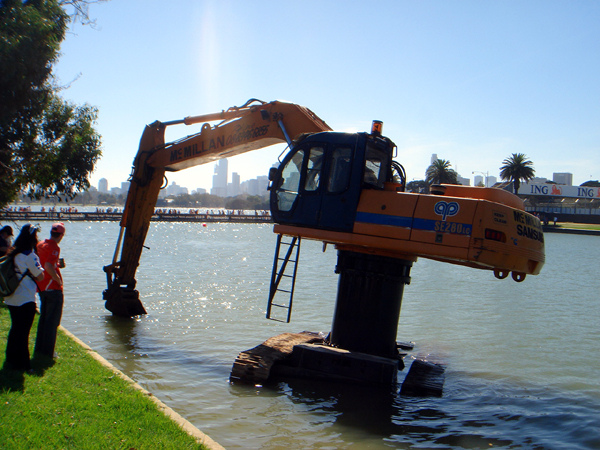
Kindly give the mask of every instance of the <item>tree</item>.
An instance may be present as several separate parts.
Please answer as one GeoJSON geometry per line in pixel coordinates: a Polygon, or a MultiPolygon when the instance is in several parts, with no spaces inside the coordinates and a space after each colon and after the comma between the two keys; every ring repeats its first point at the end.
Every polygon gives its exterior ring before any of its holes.
{"type": "Polygon", "coordinates": [[[98,110],[88,105],[78,106],[62,100],[58,95],[60,89],[52,76],[52,67],[59,55],[60,44],[64,38],[70,20],[87,18],[87,1],[33,0],[0,0],[0,207],[15,199],[20,192],[25,191],[31,197],[52,196],[63,194],[70,198],[89,187],[88,177],[101,154],[101,140],[94,128],[98,110]],[[70,17],[62,6],[75,8],[75,15],[70,17]]]}
{"type": "Polygon", "coordinates": [[[407,192],[418,193],[428,193],[429,191],[429,184],[424,180],[415,180],[408,182],[406,186],[406,190],[407,192]]]}
{"type": "Polygon", "coordinates": [[[458,184],[457,177],[458,175],[455,170],[451,169],[451,164],[449,161],[441,159],[437,159],[426,169],[426,180],[429,185],[438,184],[458,184]]]}
{"type": "Polygon", "coordinates": [[[596,180],[590,180],[581,184],[580,186],[587,187],[600,187],[600,181],[596,180]]]}
{"type": "Polygon", "coordinates": [[[501,179],[513,182],[515,194],[517,194],[522,180],[526,182],[534,178],[535,170],[534,170],[532,161],[528,160],[525,154],[519,153],[513,153],[510,157],[505,159],[502,166],[500,168],[500,175],[501,179]]]}

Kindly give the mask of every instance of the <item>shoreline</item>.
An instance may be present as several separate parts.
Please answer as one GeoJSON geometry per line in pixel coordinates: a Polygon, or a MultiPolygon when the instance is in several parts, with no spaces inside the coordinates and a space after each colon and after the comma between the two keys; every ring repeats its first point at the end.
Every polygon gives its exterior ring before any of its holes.
{"type": "Polygon", "coordinates": [[[555,233],[570,234],[587,235],[591,235],[600,236],[600,230],[589,229],[581,228],[566,228],[558,226],[546,225],[542,227],[544,233],[555,233]]]}
{"type": "Polygon", "coordinates": [[[81,347],[93,358],[102,365],[130,384],[133,388],[141,392],[147,398],[153,402],[164,415],[179,425],[182,430],[194,438],[197,442],[202,444],[210,450],[224,450],[224,447],[219,444],[171,408],[169,407],[153,394],[145,389],[134,380],[122,372],[94,350],[61,325],[58,327],[62,333],[81,347]]]}
{"type": "MultiPolygon", "coordinates": [[[[68,447],[87,448],[85,444],[91,440],[106,444],[108,448],[123,447],[119,443],[132,448],[149,448],[155,442],[162,443],[160,448],[200,448],[210,450],[223,450],[224,447],[115,366],[84,342],[60,324],[58,329],[57,350],[61,356],[51,361],[31,354],[32,372],[14,370],[4,365],[4,355],[0,353],[0,395],[4,407],[0,418],[9,419],[12,427],[3,429],[3,444],[9,448],[64,448],[68,447]],[[52,394],[62,391],[65,395],[52,401],[52,394]],[[70,419],[60,420],[61,413],[70,419]],[[100,425],[88,426],[91,420],[100,425]],[[40,420],[30,421],[33,416],[40,420]],[[176,442],[179,446],[167,445],[176,442]],[[94,399],[88,402],[91,395],[94,399]]],[[[11,326],[9,311],[0,299],[0,331],[6,336],[11,326]]],[[[40,314],[36,314],[32,328],[36,326],[40,314]]],[[[29,335],[29,348],[35,338],[29,335]]]]}

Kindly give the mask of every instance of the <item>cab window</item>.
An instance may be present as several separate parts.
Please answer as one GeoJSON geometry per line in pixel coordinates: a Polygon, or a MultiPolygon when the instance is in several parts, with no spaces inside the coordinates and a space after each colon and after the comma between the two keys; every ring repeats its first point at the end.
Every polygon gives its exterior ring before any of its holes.
{"type": "Polygon", "coordinates": [[[330,193],[339,193],[345,191],[348,187],[351,170],[351,149],[348,147],[340,147],[333,150],[332,155],[330,173],[327,191],[330,193]]]}
{"type": "Polygon", "coordinates": [[[282,172],[282,176],[280,185],[277,190],[277,199],[278,209],[281,211],[290,211],[298,195],[300,184],[301,172],[304,155],[304,150],[299,150],[287,163],[282,172]]]}
{"type": "Polygon", "coordinates": [[[386,173],[388,165],[389,165],[387,153],[371,145],[368,145],[366,151],[366,156],[363,180],[365,185],[378,188],[383,188],[387,173],[386,173]]]}
{"type": "Polygon", "coordinates": [[[321,147],[312,147],[309,151],[304,188],[305,191],[316,191],[319,187],[323,163],[324,149],[321,147]]]}

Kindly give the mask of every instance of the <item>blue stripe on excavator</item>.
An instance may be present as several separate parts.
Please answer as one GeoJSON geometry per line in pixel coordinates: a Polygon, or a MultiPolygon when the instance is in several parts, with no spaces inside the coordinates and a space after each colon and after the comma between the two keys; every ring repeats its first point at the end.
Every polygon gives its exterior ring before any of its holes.
{"type": "Polygon", "coordinates": [[[356,218],[356,222],[368,223],[372,224],[381,225],[385,225],[401,227],[410,228],[412,224],[412,217],[406,217],[372,213],[361,212],[357,212],[356,218]]]}

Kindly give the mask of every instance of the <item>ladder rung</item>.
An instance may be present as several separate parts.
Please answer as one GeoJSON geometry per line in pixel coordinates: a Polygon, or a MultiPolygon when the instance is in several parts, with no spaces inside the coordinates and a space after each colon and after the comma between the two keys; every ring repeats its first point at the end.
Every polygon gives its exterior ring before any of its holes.
{"type": "Polygon", "coordinates": [[[287,309],[289,309],[289,306],[287,305],[283,305],[272,303],[271,306],[275,306],[287,309]]]}
{"type": "Polygon", "coordinates": [[[282,289],[277,289],[278,293],[279,292],[291,293],[291,291],[282,289]]]}
{"type": "MultiPolygon", "coordinates": [[[[288,263],[289,262],[295,263],[297,261],[292,259],[287,259],[288,263]]],[[[286,261],[286,259],[284,258],[278,258],[279,261],[286,261]]]]}

